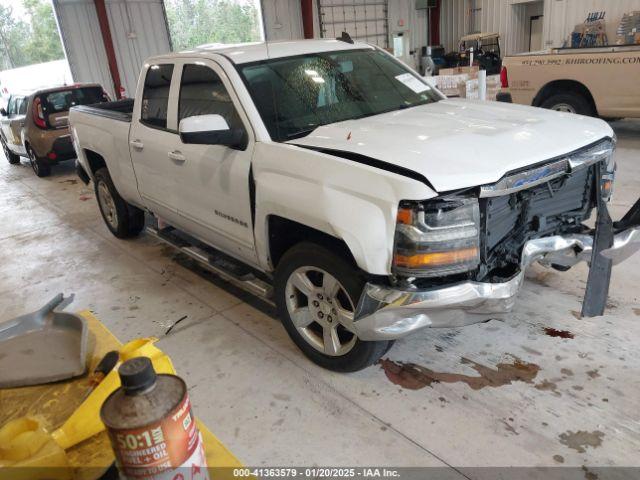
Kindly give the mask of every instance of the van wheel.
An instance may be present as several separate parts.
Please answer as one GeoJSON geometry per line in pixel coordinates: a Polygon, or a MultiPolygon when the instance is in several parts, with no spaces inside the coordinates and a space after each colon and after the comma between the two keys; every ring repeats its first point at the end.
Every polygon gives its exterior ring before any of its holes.
{"type": "Polygon", "coordinates": [[[544,108],[556,111],[585,115],[590,116],[595,116],[596,112],[590,102],[583,96],[577,93],[569,92],[555,94],[545,100],[540,106],[544,108]]]}
{"type": "Polygon", "coordinates": [[[48,177],[51,173],[51,166],[47,163],[39,159],[31,147],[27,145],[27,153],[29,160],[31,166],[36,176],[41,177],[48,177]]]}
{"type": "Polygon", "coordinates": [[[278,313],[290,337],[308,358],[320,366],[330,370],[341,372],[350,372],[360,370],[376,362],[390,347],[393,341],[362,341],[355,334],[353,328],[355,309],[366,281],[350,263],[343,258],[316,244],[306,242],[297,245],[288,250],[277,265],[274,284],[278,313]]]}
{"type": "Polygon", "coordinates": [[[19,164],[20,162],[20,156],[12,152],[11,151],[8,147],[4,139],[5,138],[0,137],[0,142],[6,158],[10,164],[19,164]]]}
{"type": "Polygon", "coordinates": [[[113,183],[107,168],[101,168],[95,174],[95,192],[101,214],[105,223],[113,235],[122,239],[136,236],[143,230],[145,221],[144,211],[126,202],[118,193],[113,183]]]}

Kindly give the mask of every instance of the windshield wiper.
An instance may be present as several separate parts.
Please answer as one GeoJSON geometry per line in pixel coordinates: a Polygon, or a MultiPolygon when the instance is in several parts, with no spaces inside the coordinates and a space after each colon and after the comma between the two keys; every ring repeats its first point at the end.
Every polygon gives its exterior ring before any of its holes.
{"type": "Polygon", "coordinates": [[[303,137],[308,135],[312,132],[317,128],[317,124],[316,126],[306,129],[301,130],[291,133],[287,134],[286,137],[287,139],[298,138],[303,137]]]}

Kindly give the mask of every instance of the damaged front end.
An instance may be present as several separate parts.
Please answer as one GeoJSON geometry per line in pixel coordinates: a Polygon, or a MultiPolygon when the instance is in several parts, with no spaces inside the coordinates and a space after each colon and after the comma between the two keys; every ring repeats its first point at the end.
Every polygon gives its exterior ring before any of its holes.
{"type": "Polygon", "coordinates": [[[455,327],[479,322],[510,311],[523,281],[526,267],[536,261],[559,270],[567,270],[580,261],[587,261],[591,266],[582,312],[584,316],[602,315],[606,302],[612,265],[627,258],[640,248],[640,201],[620,222],[612,223],[607,210],[607,202],[611,196],[615,165],[612,158],[615,140],[607,139],[582,150],[523,171],[513,172],[494,184],[424,202],[403,202],[399,207],[393,266],[395,281],[393,285],[367,283],[356,312],[355,326],[359,339],[370,340],[398,338],[422,327],[455,327]],[[592,229],[585,226],[593,211],[597,211],[596,226],[592,229]]]}

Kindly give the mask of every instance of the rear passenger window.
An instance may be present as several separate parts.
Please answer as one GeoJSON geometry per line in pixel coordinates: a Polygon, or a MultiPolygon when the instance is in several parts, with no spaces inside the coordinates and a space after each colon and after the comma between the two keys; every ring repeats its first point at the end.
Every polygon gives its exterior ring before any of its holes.
{"type": "Polygon", "coordinates": [[[244,128],[229,94],[219,76],[210,68],[203,65],[188,64],[184,67],[181,80],[179,100],[178,122],[186,117],[210,114],[217,114],[223,116],[231,129],[244,128]]]}
{"type": "Polygon", "coordinates": [[[153,65],[148,69],[145,80],[141,109],[141,121],[150,126],[163,128],[167,128],[167,115],[169,95],[173,66],[172,64],[162,64],[160,65],[153,65]]]}

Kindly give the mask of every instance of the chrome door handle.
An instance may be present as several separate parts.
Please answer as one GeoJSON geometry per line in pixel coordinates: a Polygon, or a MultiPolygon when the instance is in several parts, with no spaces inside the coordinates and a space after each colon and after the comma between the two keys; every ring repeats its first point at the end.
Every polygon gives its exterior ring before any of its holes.
{"type": "Polygon", "coordinates": [[[144,148],[144,144],[139,140],[136,139],[136,140],[131,141],[130,144],[132,147],[138,150],[142,150],[144,148]]]}
{"type": "Polygon", "coordinates": [[[168,157],[172,160],[179,163],[182,163],[186,161],[186,157],[179,151],[177,150],[173,150],[175,151],[168,152],[168,157]]]}

